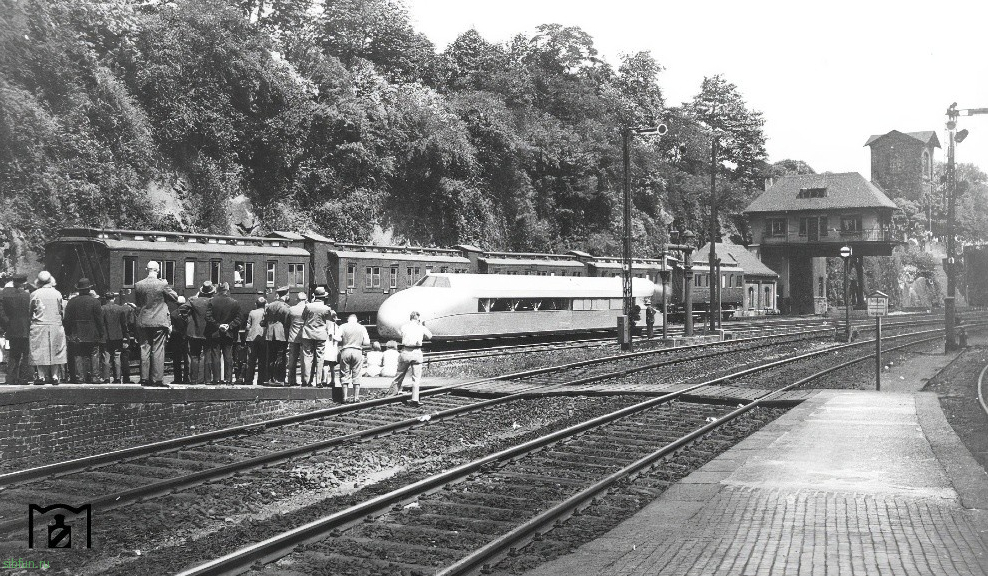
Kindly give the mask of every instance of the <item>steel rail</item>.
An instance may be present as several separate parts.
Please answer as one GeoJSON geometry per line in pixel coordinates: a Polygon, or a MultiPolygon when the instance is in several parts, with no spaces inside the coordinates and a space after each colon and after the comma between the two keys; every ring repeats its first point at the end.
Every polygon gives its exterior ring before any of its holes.
{"type": "MultiPolygon", "coordinates": [[[[589,420],[458,466],[352,506],[181,572],[178,576],[213,576],[239,573],[257,562],[270,562],[287,554],[299,545],[320,540],[327,534],[353,524],[386,509],[465,478],[489,464],[516,458],[560,440],[630,415],[668,402],[701,388],[745,375],[814,356],[826,354],[843,349],[864,346],[875,341],[867,340],[832,347],[779,360],[700,383],[589,420]]],[[[890,338],[900,338],[938,332],[943,330],[929,330],[890,338]]],[[[927,340],[905,343],[903,347],[912,346],[927,340]]],[[[867,355],[855,361],[861,361],[874,355],[867,355]]],[[[926,340],[940,339],[939,334],[926,340]]],[[[771,394],[784,392],[780,389],[771,394]]],[[[827,369],[835,370],[840,366],[827,369]]]]}
{"type": "MultiPolygon", "coordinates": [[[[269,429],[384,405],[400,403],[411,395],[405,394],[287,416],[180,437],[39,466],[17,471],[0,474],[0,490],[16,484],[56,475],[63,475],[94,468],[100,465],[120,462],[157,453],[206,443],[234,436],[259,432],[269,429]]],[[[472,380],[455,384],[422,390],[420,396],[428,397],[478,384],[523,378],[645,355],[671,353],[727,344],[741,344],[778,337],[778,335],[769,335],[717,342],[646,350],[627,354],[620,354],[472,380]]],[[[831,331],[826,328],[799,332],[792,332],[785,335],[807,335],[831,331]]]]}
{"type": "Polygon", "coordinates": [[[978,399],[981,406],[986,414],[988,416],[988,405],[986,402],[984,392],[984,383],[986,379],[985,377],[988,372],[988,365],[986,365],[979,375],[978,379],[977,388],[978,399]]]}

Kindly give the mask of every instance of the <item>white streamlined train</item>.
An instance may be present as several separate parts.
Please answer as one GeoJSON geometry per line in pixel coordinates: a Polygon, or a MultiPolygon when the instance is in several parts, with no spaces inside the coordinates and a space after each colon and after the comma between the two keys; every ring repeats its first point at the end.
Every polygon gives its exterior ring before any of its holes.
{"type": "MultiPolygon", "coordinates": [[[[576,332],[582,331],[615,329],[623,308],[621,278],[505,275],[495,274],[429,274],[414,285],[387,298],[378,310],[377,327],[381,337],[399,339],[400,326],[409,321],[410,312],[417,310],[436,340],[451,340],[527,334],[576,332]]],[[[636,303],[644,309],[644,300],[649,299],[654,303],[661,301],[663,287],[643,278],[633,278],[633,295],[636,303]]]]}

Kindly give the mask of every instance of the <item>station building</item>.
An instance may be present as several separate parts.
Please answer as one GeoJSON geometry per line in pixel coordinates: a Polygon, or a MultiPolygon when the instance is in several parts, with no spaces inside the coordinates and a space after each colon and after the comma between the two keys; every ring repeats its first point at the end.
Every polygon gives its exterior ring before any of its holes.
{"type": "Polygon", "coordinates": [[[898,208],[880,187],[855,172],[784,176],[775,182],[745,209],[754,238],[749,250],[778,275],[778,297],[782,302],[782,312],[797,314],[823,314],[827,312],[826,257],[839,256],[841,247],[850,246],[853,252],[852,263],[855,273],[853,303],[863,303],[864,285],[863,256],[889,256],[901,239],[897,237],[892,228],[892,215],[898,208]]]}

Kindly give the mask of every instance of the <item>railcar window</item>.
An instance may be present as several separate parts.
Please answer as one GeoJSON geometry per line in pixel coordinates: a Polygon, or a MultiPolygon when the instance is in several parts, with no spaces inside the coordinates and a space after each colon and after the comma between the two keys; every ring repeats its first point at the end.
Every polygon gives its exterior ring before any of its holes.
{"type": "Polygon", "coordinates": [[[127,256],[123,257],[124,273],[123,287],[133,287],[136,281],[136,277],[137,261],[136,257],[127,256]]]}
{"type": "Polygon", "coordinates": [[[397,288],[398,282],[398,267],[390,267],[390,275],[389,286],[393,289],[397,288]]]}
{"type": "Polygon", "coordinates": [[[288,264],[289,272],[289,281],[296,286],[305,286],[305,265],[300,263],[288,264]]]}
{"type": "Polygon", "coordinates": [[[254,282],[254,263],[242,261],[235,262],[234,279],[234,287],[252,287],[254,282]]]}
{"type": "Polygon", "coordinates": [[[266,287],[270,288],[274,288],[276,285],[276,269],[277,263],[274,261],[266,261],[266,287]]]}
{"type": "Polygon", "coordinates": [[[610,298],[609,301],[609,308],[612,310],[619,310],[623,309],[623,300],[620,298],[610,298]]]}
{"type": "Polygon", "coordinates": [[[491,301],[490,312],[504,312],[511,311],[513,302],[509,299],[492,299],[491,301]]]}
{"type": "Polygon", "coordinates": [[[210,280],[214,285],[219,284],[221,275],[221,261],[217,260],[212,260],[210,263],[210,280]]]}
{"type": "Polygon", "coordinates": [[[185,287],[190,288],[195,287],[196,283],[196,279],[195,275],[196,269],[196,262],[193,260],[186,260],[185,265],[185,287]]]}
{"type": "Polygon", "coordinates": [[[163,275],[163,279],[170,285],[175,285],[176,262],[172,260],[167,260],[169,261],[165,261],[161,264],[161,268],[163,275]]]}
{"type": "Polygon", "coordinates": [[[490,312],[493,300],[489,298],[478,298],[478,312],[486,313],[490,312]]]}
{"type": "Polygon", "coordinates": [[[365,288],[380,288],[381,286],[380,267],[365,267],[365,288]]]}
{"type": "Polygon", "coordinates": [[[347,267],[347,288],[354,288],[355,286],[356,264],[349,264],[347,267]]]}

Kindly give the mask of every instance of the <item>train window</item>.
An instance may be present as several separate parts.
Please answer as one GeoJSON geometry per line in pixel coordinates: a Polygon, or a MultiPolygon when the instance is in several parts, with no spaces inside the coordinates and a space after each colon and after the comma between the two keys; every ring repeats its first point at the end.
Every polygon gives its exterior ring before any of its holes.
{"type": "Polygon", "coordinates": [[[450,284],[449,279],[445,277],[429,276],[425,276],[414,285],[421,287],[427,287],[450,288],[450,284]]]}
{"type": "Polygon", "coordinates": [[[354,288],[355,286],[356,264],[349,264],[347,267],[347,288],[354,288]]]}
{"type": "Polygon", "coordinates": [[[133,287],[136,281],[137,268],[137,261],[136,257],[126,256],[123,259],[124,271],[123,287],[133,287]]]}
{"type": "Polygon", "coordinates": [[[195,287],[196,280],[195,276],[196,266],[196,262],[193,260],[186,260],[185,265],[185,287],[190,288],[195,287]]]}
{"type": "Polygon", "coordinates": [[[289,282],[296,286],[305,286],[305,265],[300,263],[288,264],[289,274],[289,282]]]}
{"type": "Polygon", "coordinates": [[[276,284],[276,261],[266,261],[266,287],[270,288],[274,288],[276,284]]]}
{"type": "Polygon", "coordinates": [[[211,260],[210,263],[210,280],[214,285],[218,285],[220,281],[221,267],[221,261],[217,260],[211,260]]]}
{"type": "Polygon", "coordinates": [[[240,261],[235,262],[234,279],[234,287],[252,287],[254,282],[253,278],[254,274],[254,262],[249,262],[240,261]]]}
{"type": "Polygon", "coordinates": [[[491,299],[490,312],[504,312],[511,311],[512,307],[513,301],[509,299],[491,299]]]}
{"type": "Polygon", "coordinates": [[[619,298],[610,298],[609,301],[609,308],[612,310],[619,310],[623,309],[623,299],[619,298]]]}
{"type": "Polygon", "coordinates": [[[393,289],[397,288],[398,282],[398,267],[390,267],[390,275],[389,286],[393,289]]]}
{"type": "Polygon", "coordinates": [[[365,267],[365,288],[381,288],[380,267],[365,267]]]}
{"type": "Polygon", "coordinates": [[[443,266],[440,268],[440,272],[443,273],[448,273],[448,266],[443,266]]]}
{"type": "Polygon", "coordinates": [[[160,262],[161,270],[163,275],[163,279],[170,285],[174,285],[175,283],[176,262],[171,260],[160,262]]]}
{"type": "Polygon", "coordinates": [[[491,311],[491,307],[493,302],[493,300],[489,298],[478,298],[478,312],[487,313],[491,311]]]}
{"type": "Polygon", "coordinates": [[[569,301],[564,298],[553,298],[551,299],[543,299],[541,304],[540,310],[567,310],[569,301]]]}

